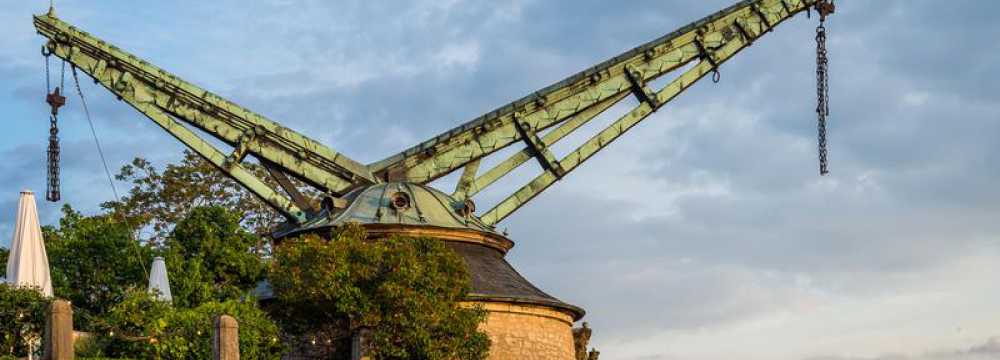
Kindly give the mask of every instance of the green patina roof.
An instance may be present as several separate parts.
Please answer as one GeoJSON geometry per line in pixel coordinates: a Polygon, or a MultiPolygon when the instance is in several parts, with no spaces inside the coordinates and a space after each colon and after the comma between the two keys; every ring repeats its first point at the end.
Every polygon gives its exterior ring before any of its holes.
{"type": "MultiPolygon", "coordinates": [[[[342,225],[353,222],[365,225],[398,225],[435,227],[474,231],[500,235],[474,215],[466,216],[462,213],[465,203],[435,189],[417,184],[398,182],[390,182],[357,189],[344,196],[348,206],[323,216],[319,216],[296,229],[275,236],[280,238],[302,232],[308,232],[342,225]],[[401,196],[407,199],[405,206],[393,202],[401,196]]],[[[571,314],[575,320],[581,318],[585,312],[578,307],[565,303],[537,288],[514,269],[504,258],[504,251],[480,244],[449,242],[449,246],[461,256],[469,267],[472,290],[469,295],[469,300],[507,302],[539,305],[556,308],[571,314]]],[[[255,290],[258,298],[264,300],[273,297],[269,284],[263,283],[255,290]]]]}
{"type": "Polygon", "coordinates": [[[426,226],[477,231],[497,234],[494,228],[485,224],[477,217],[473,215],[466,216],[461,213],[466,203],[433,188],[418,184],[398,182],[388,182],[357,189],[348,193],[344,197],[348,204],[346,208],[338,209],[326,216],[319,216],[297,228],[287,232],[279,232],[275,237],[282,237],[329,227],[336,227],[352,222],[367,225],[373,224],[426,226]],[[392,201],[400,196],[408,197],[408,206],[395,206],[392,201]]]}

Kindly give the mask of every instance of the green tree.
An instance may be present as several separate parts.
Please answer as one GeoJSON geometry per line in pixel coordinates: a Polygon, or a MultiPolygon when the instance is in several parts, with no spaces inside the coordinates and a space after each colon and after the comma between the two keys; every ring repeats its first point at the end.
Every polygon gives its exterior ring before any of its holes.
{"type": "MultiPolygon", "coordinates": [[[[276,327],[253,302],[238,302],[262,277],[265,267],[257,252],[262,246],[261,238],[245,228],[264,229],[272,212],[255,198],[196,156],[189,153],[181,163],[168,165],[163,173],[159,173],[147,162],[139,158],[122,172],[120,179],[133,182],[133,187],[122,203],[106,203],[102,214],[87,217],[67,205],[62,208],[62,217],[57,225],[43,227],[50,262],[55,296],[72,301],[76,315],[75,322],[77,329],[97,333],[106,338],[116,328],[127,329],[117,333],[155,334],[161,322],[166,322],[171,330],[162,334],[183,333],[188,335],[166,337],[150,349],[147,342],[138,350],[128,347],[141,345],[124,341],[95,341],[87,353],[99,356],[114,354],[144,358],[141,354],[162,354],[161,358],[205,358],[205,346],[184,343],[199,338],[193,334],[210,334],[211,319],[215,314],[226,313],[236,316],[241,321],[241,348],[244,340],[255,345],[242,349],[244,358],[263,359],[274,358],[280,346],[276,327]],[[175,301],[171,306],[145,300],[146,271],[154,255],[165,255],[175,301]],[[153,235],[139,240],[135,236],[139,229],[153,235]],[[170,355],[179,353],[194,354],[187,357],[170,355]],[[185,347],[202,349],[186,353],[185,347]],[[139,351],[130,355],[129,349],[139,351]]],[[[0,301],[0,313],[13,309],[0,301]]],[[[1,327],[10,323],[0,317],[1,327]]],[[[0,249],[0,257],[8,251],[0,249]]]]}
{"type": "Polygon", "coordinates": [[[88,329],[99,316],[108,312],[110,308],[123,300],[129,286],[144,287],[146,282],[145,268],[151,263],[153,251],[132,239],[133,228],[121,222],[118,217],[108,215],[84,216],[65,204],[58,228],[47,227],[43,228],[55,296],[69,300],[73,303],[78,327],[88,329]]]}
{"type": "Polygon", "coordinates": [[[252,301],[229,300],[222,302],[207,302],[192,308],[178,308],[154,299],[142,289],[130,290],[123,301],[112,308],[105,317],[106,321],[105,327],[98,335],[86,356],[101,356],[158,359],[207,359],[212,357],[212,340],[215,316],[224,314],[232,316],[239,322],[239,342],[241,358],[250,360],[265,359],[279,359],[283,349],[279,339],[278,326],[252,301]]]}
{"type": "Polygon", "coordinates": [[[240,227],[238,215],[219,207],[200,207],[192,209],[172,230],[161,250],[154,244],[141,244],[130,238],[130,228],[117,220],[119,216],[103,215],[86,217],[66,206],[58,228],[45,228],[56,296],[72,300],[77,316],[77,328],[102,335],[87,347],[87,355],[104,356],[152,357],[167,359],[204,358],[204,351],[210,351],[211,323],[214,315],[225,313],[238,317],[241,323],[241,341],[252,343],[244,352],[244,358],[269,359],[280,350],[276,327],[253,302],[237,302],[263,275],[264,265],[253,249],[259,238],[240,227]],[[166,256],[174,301],[172,305],[154,301],[145,293],[147,267],[156,252],[166,256]],[[247,356],[252,352],[261,356],[247,356]]]}
{"type": "Polygon", "coordinates": [[[26,338],[31,336],[40,337],[43,333],[48,302],[36,288],[17,288],[10,286],[6,283],[0,282],[0,356],[22,357],[27,355],[28,349],[26,338]]]}
{"type": "MultiPolygon", "coordinates": [[[[137,219],[141,226],[150,226],[154,232],[152,239],[159,242],[170,233],[172,227],[196,208],[207,206],[220,206],[240,214],[240,223],[252,232],[259,235],[267,234],[273,226],[283,221],[282,217],[255,196],[193,152],[185,150],[183,159],[178,164],[167,164],[162,173],[148,161],[142,158],[135,158],[130,165],[124,166],[116,177],[120,181],[130,182],[132,186],[128,193],[121,199],[121,203],[109,202],[104,204],[104,208],[120,210],[137,219]]],[[[258,178],[269,179],[264,168],[255,164],[245,164],[258,178]]]]}
{"type": "Polygon", "coordinates": [[[255,287],[258,282],[263,279],[265,265],[254,249],[260,244],[259,237],[242,228],[240,224],[241,215],[220,206],[194,208],[176,224],[166,241],[164,251],[175,305],[185,307],[193,307],[200,303],[213,300],[236,299],[255,287]]]}
{"type": "Polygon", "coordinates": [[[290,333],[308,338],[313,337],[324,343],[328,340],[339,342],[360,331],[367,331],[373,357],[380,359],[483,359],[488,354],[489,338],[477,328],[486,315],[482,308],[460,305],[470,289],[470,281],[464,261],[440,241],[428,238],[395,237],[376,241],[367,241],[363,228],[354,224],[334,234],[329,242],[313,235],[285,241],[276,249],[269,276],[277,301],[274,314],[290,333]]]}

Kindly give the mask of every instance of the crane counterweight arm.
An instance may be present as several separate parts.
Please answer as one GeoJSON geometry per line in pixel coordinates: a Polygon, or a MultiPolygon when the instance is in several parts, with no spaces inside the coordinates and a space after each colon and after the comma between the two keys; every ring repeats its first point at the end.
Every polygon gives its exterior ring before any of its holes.
{"type": "Polygon", "coordinates": [[[828,0],[746,0],[736,4],[655,40],[640,46],[480,117],[409,149],[369,166],[377,177],[392,180],[427,183],[466,166],[454,195],[458,199],[470,198],[534,157],[541,165],[542,173],[481,216],[486,224],[499,222],[678,95],[705,76],[711,74],[714,81],[719,80],[719,67],[733,56],[795,14],[828,2],[828,0]],[[556,159],[548,148],[627,97],[636,98],[640,104],[561,159],[556,159]],[[479,175],[480,160],[504,148],[522,142],[525,148],[479,175]],[[655,79],[680,72],[662,88],[654,89],[651,85],[655,79]]]}
{"type": "Polygon", "coordinates": [[[287,197],[252,174],[242,164],[246,156],[250,155],[326,193],[340,195],[353,188],[377,182],[367,167],[307,137],[185,81],[60,20],[51,14],[34,16],[34,23],[38,33],[49,39],[43,51],[63,59],[87,74],[118,97],[142,113],[215,166],[288,217],[297,221],[304,221],[304,212],[287,197]],[[233,147],[233,151],[226,153],[206,141],[184,123],[200,130],[233,147]]]}

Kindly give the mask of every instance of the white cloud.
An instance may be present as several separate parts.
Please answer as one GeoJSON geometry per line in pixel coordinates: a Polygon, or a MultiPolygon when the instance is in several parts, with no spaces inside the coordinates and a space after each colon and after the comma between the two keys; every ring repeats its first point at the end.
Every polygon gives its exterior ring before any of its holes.
{"type": "MultiPolygon", "coordinates": [[[[823,275],[792,275],[746,270],[729,273],[742,283],[727,301],[736,304],[759,304],[753,316],[696,327],[675,329],[654,334],[604,340],[602,350],[622,359],[726,359],[738,354],[740,359],[897,359],[880,355],[890,353],[901,359],[992,359],[1000,354],[1000,348],[995,339],[979,347],[985,334],[995,334],[1000,315],[992,308],[999,295],[992,273],[982,270],[1000,267],[1000,255],[973,255],[929,271],[905,275],[913,279],[904,282],[885,275],[869,273],[846,273],[823,275]],[[884,289],[881,294],[850,295],[850,281],[863,278],[867,281],[878,281],[884,289]],[[955,352],[939,350],[973,348],[973,350],[955,352]]],[[[719,307],[718,300],[711,300],[705,305],[719,307]]]]}
{"type": "Polygon", "coordinates": [[[469,41],[462,43],[448,44],[441,48],[433,58],[445,67],[454,66],[460,66],[466,68],[473,68],[479,62],[480,48],[478,41],[469,41]]]}
{"type": "Polygon", "coordinates": [[[923,92],[908,92],[903,94],[902,99],[903,103],[909,106],[921,106],[927,103],[928,99],[930,98],[930,94],[923,92]]]}

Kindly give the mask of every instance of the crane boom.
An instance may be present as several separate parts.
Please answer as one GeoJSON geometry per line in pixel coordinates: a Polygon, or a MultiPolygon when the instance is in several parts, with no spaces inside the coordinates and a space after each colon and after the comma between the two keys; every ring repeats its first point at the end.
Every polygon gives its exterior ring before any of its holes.
{"type": "Polygon", "coordinates": [[[633,49],[497,109],[402,152],[370,165],[376,176],[397,181],[426,183],[465,167],[454,196],[461,198],[469,198],[534,157],[540,164],[543,172],[481,216],[486,224],[495,224],[523,205],[706,75],[717,76],[719,66],[785,20],[823,1],[811,0],[749,0],[743,1],[633,49]],[[629,95],[636,96],[640,104],[572,152],[557,160],[548,148],[629,95]],[[518,142],[524,142],[524,149],[477,176],[480,159],[518,142]],[[648,85],[660,77],[677,71],[693,61],[699,61],[658,91],[648,85]],[[542,136],[538,134],[554,126],[553,130],[542,136]]]}
{"type": "Polygon", "coordinates": [[[300,222],[306,220],[300,204],[296,204],[289,197],[270,187],[241,165],[248,154],[327,193],[339,195],[357,186],[377,182],[366,166],[340,154],[320,143],[177,77],[60,20],[50,13],[33,17],[37,32],[50,40],[43,50],[67,61],[90,76],[118,97],[151,119],[169,133],[286,216],[300,222]],[[192,126],[234,147],[228,154],[214,146],[182,123],[192,126]]]}
{"type": "MultiPolygon", "coordinates": [[[[294,222],[301,224],[312,219],[305,213],[309,201],[290,184],[287,174],[335,197],[355,189],[386,182],[426,184],[462,168],[463,172],[451,197],[458,203],[471,202],[471,198],[531,159],[538,161],[542,172],[478,217],[485,226],[494,226],[708,74],[717,82],[721,65],[795,14],[815,8],[823,18],[834,11],[831,0],[745,0],[645,44],[639,46],[394,155],[368,165],[361,164],[309,138],[187,82],[56,18],[53,12],[33,17],[38,32],[49,39],[42,53],[56,55],[87,74],[294,222]],[[631,95],[639,104],[560,159],[549,148],[631,95]],[[284,191],[268,185],[242,165],[247,155],[257,157],[284,191]],[[480,173],[481,159],[521,142],[524,148],[480,173]],[[184,124],[204,132],[232,147],[227,153],[214,146],[184,124]],[[673,73],[673,78],[659,89],[652,88],[652,82],[673,73]]],[[[472,217],[475,205],[463,205],[472,217]]]]}

